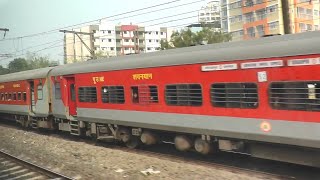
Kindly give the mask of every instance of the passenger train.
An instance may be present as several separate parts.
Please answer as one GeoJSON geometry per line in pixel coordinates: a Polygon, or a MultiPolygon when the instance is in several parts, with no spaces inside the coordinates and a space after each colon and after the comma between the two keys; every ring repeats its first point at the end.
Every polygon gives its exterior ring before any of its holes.
{"type": "Polygon", "coordinates": [[[224,151],[249,154],[254,157],[269,159],[311,166],[320,168],[320,31],[290,35],[276,36],[238,42],[232,42],[167,50],[151,53],[110,58],[14,73],[0,76],[0,112],[2,117],[11,117],[24,127],[66,131],[79,136],[90,136],[99,140],[120,140],[132,149],[142,143],[150,145],[167,141],[173,142],[178,150],[185,151],[194,150],[203,154],[217,153],[224,151]]]}

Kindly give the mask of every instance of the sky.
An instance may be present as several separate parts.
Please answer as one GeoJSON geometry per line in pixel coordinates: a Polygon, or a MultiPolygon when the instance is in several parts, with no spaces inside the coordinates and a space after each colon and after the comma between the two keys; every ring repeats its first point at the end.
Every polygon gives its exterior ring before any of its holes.
{"type": "MultiPolygon", "coordinates": [[[[8,28],[9,30],[6,35],[5,39],[3,39],[4,32],[0,32],[0,54],[14,54],[14,57],[24,57],[27,52],[31,52],[40,51],[36,54],[43,55],[47,55],[53,60],[57,60],[63,63],[63,33],[58,32],[58,30],[38,36],[11,40],[9,38],[19,37],[37,33],[44,32],[56,29],[67,29],[71,30],[73,28],[62,28],[64,27],[102,18],[155,5],[173,1],[171,0],[159,0],[155,1],[147,0],[0,0],[0,28],[8,28]]],[[[118,20],[112,22],[125,24],[130,22],[135,23],[156,19],[172,15],[173,17],[146,23],[143,25],[153,25],[159,23],[164,23],[157,26],[174,26],[189,23],[193,23],[197,21],[197,17],[189,18],[184,20],[165,23],[164,22],[197,15],[197,12],[190,12],[197,10],[206,4],[207,0],[204,0],[188,5],[166,10],[118,20]],[[176,15],[187,12],[191,13],[181,15],[176,15]]],[[[196,1],[197,0],[182,0],[177,2],[141,11],[137,11],[126,15],[114,17],[115,18],[121,18],[143,12],[152,11],[196,1]]],[[[6,58],[0,57],[0,65],[6,66],[14,58],[6,58]]]]}

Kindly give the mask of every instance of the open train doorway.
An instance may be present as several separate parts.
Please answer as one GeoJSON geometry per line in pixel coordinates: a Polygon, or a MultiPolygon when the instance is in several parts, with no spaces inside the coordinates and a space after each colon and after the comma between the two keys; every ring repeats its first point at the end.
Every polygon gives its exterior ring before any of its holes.
{"type": "Polygon", "coordinates": [[[35,94],[34,85],[34,81],[29,81],[30,91],[30,108],[31,112],[34,112],[35,110],[35,103],[36,105],[35,98],[35,94]]]}

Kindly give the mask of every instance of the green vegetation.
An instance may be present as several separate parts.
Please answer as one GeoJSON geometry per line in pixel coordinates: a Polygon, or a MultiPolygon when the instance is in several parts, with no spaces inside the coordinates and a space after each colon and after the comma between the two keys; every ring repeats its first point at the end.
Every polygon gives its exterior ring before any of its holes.
{"type": "Polygon", "coordinates": [[[27,54],[26,58],[17,58],[12,61],[9,63],[7,68],[6,68],[1,65],[0,66],[0,75],[17,72],[28,70],[41,68],[48,67],[52,64],[49,57],[47,56],[37,56],[39,55],[28,53],[30,54],[27,54]]]}
{"type": "Polygon", "coordinates": [[[216,43],[227,42],[232,40],[232,38],[231,34],[227,33],[219,32],[215,32],[213,28],[207,27],[203,27],[201,31],[197,32],[193,32],[189,29],[185,30],[177,31],[172,34],[170,42],[166,41],[161,41],[161,48],[162,50],[167,49],[185,47],[194,46],[204,44],[211,44],[216,43]]]}

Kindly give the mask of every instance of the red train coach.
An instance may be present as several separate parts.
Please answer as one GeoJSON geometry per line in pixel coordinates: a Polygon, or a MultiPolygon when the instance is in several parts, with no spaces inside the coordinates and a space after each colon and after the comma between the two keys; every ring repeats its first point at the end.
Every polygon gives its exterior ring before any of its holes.
{"type": "MultiPolygon", "coordinates": [[[[248,153],[254,156],[315,166],[320,166],[319,152],[320,144],[319,103],[320,73],[320,53],[318,45],[320,38],[320,31],[300,34],[266,38],[252,41],[227,43],[173,50],[155,53],[148,55],[137,55],[64,66],[54,68],[50,74],[54,80],[53,84],[59,84],[54,91],[61,90],[61,80],[66,89],[61,91],[64,96],[56,102],[59,107],[61,101],[68,105],[67,111],[61,110],[57,114],[61,115],[67,113],[76,123],[74,131],[82,129],[89,134],[101,139],[120,139],[130,147],[136,146],[139,139],[146,144],[152,144],[165,137],[171,137],[179,150],[188,150],[194,147],[198,151],[205,154],[211,151],[213,146],[220,150],[248,153]]],[[[68,123],[62,119],[69,116],[59,117],[60,126],[68,130],[68,123]]],[[[54,109],[62,109],[54,105],[54,109]]]]}
{"type": "Polygon", "coordinates": [[[51,99],[49,94],[50,90],[49,84],[47,80],[48,73],[53,68],[49,67],[51,68],[46,68],[15,73],[0,76],[0,113],[2,113],[2,116],[6,116],[13,117],[16,121],[20,123],[24,126],[30,126],[48,128],[53,128],[53,124],[49,117],[51,113],[50,106],[50,101],[51,99]]]}
{"type": "MultiPolygon", "coordinates": [[[[318,45],[320,41],[320,32],[309,32],[300,34],[271,37],[249,41],[225,43],[184,48],[139,55],[126,56],[55,67],[47,70],[41,70],[42,75],[33,77],[31,72],[16,74],[19,78],[7,79],[10,75],[0,76],[0,89],[0,93],[10,93],[1,88],[20,81],[26,84],[21,91],[26,92],[26,102],[22,101],[23,106],[37,127],[54,128],[76,135],[87,135],[98,139],[123,141],[128,147],[135,147],[141,142],[148,145],[171,140],[179,150],[186,151],[192,149],[204,154],[220,151],[229,151],[250,154],[257,157],[320,167],[320,98],[320,53],[318,45]],[[45,82],[48,96],[46,101],[41,101],[44,113],[27,110],[33,107],[29,99],[33,92],[28,89],[31,80],[36,88],[45,82]]],[[[14,115],[21,114],[10,110],[12,101],[1,101],[0,111],[14,115]]]]}

